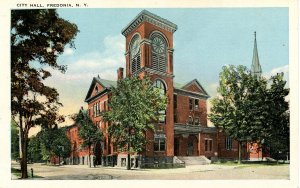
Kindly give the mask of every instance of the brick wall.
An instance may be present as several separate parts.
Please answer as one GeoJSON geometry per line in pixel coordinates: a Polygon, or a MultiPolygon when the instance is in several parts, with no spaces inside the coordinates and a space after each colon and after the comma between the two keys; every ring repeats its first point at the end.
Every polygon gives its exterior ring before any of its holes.
{"type": "Polygon", "coordinates": [[[217,136],[215,133],[200,133],[200,155],[203,155],[210,158],[211,157],[215,157],[215,152],[217,152],[218,151],[217,136]],[[210,150],[206,151],[205,150],[205,140],[212,140],[212,149],[209,151],[210,150]]]}
{"type": "Polygon", "coordinates": [[[177,123],[183,124],[187,124],[189,121],[189,117],[190,115],[193,119],[194,122],[196,118],[199,118],[201,126],[206,127],[207,127],[207,113],[206,100],[204,99],[191,97],[184,95],[177,94],[177,109],[175,109],[175,111],[177,115],[177,123]],[[195,108],[195,104],[192,110],[190,110],[189,105],[189,99],[192,98],[193,100],[197,99],[199,100],[199,104],[198,108],[195,108]]]}

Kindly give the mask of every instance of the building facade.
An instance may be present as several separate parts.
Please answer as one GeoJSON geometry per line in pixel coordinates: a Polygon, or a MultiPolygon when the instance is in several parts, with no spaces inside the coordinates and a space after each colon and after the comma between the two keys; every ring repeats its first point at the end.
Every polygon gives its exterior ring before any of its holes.
{"type": "MultiPolygon", "coordinates": [[[[209,96],[200,82],[196,79],[182,85],[174,82],[173,61],[173,34],[177,29],[177,25],[165,19],[151,13],[143,9],[122,31],[122,33],[126,39],[125,57],[126,61],[125,70],[125,74],[123,68],[119,68],[117,72],[119,79],[136,75],[142,78],[147,75],[153,82],[154,86],[160,89],[167,97],[168,101],[167,106],[165,111],[160,112],[160,118],[153,131],[147,131],[145,136],[148,141],[144,152],[132,156],[131,162],[133,167],[162,166],[174,165],[183,156],[196,156],[209,163],[209,159],[214,159],[218,157],[231,158],[237,158],[237,143],[228,138],[220,131],[215,127],[211,127],[207,126],[207,100],[209,96]]],[[[127,161],[125,153],[119,153],[114,147],[107,132],[109,124],[101,119],[100,114],[103,111],[108,110],[110,94],[110,88],[116,85],[116,81],[104,80],[99,76],[93,78],[85,99],[88,105],[88,113],[97,127],[102,130],[105,139],[98,147],[97,152],[93,154],[93,162],[103,165],[111,165],[126,166],[127,161]]],[[[68,135],[72,144],[72,153],[69,160],[70,164],[87,164],[87,152],[79,148],[80,140],[77,135],[79,125],[74,125],[68,129],[68,135]]],[[[248,158],[249,154],[246,145],[243,154],[244,158],[248,158]]]]}

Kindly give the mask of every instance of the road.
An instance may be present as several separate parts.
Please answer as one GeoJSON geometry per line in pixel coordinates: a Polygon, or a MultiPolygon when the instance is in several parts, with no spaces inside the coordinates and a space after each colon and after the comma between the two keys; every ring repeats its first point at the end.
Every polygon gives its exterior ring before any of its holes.
{"type": "MultiPolygon", "coordinates": [[[[85,165],[75,165],[53,166],[46,165],[37,163],[28,165],[29,172],[32,167],[35,175],[44,177],[35,179],[48,180],[92,180],[94,179],[99,180],[103,179],[108,180],[108,179],[119,180],[208,180],[212,179],[216,180],[241,179],[289,179],[289,165],[273,165],[275,166],[265,165],[230,166],[213,164],[207,165],[199,165],[187,166],[186,168],[170,169],[139,169],[127,170],[123,168],[113,167],[102,167],[90,168],[85,165]]],[[[12,167],[19,168],[18,164],[12,162],[12,167]]]]}

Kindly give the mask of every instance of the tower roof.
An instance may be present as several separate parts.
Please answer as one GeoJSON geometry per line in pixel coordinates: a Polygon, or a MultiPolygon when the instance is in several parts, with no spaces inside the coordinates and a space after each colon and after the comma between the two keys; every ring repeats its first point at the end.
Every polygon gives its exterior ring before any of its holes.
{"type": "Polygon", "coordinates": [[[143,10],[122,30],[122,34],[125,36],[126,36],[135,28],[141,23],[146,21],[156,26],[169,31],[173,33],[177,30],[177,25],[171,22],[166,19],[160,17],[146,10],[143,10]]]}
{"type": "Polygon", "coordinates": [[[255,31],[254,33],[255,36],[254,43],[253,56],[251,68],[251,73],[253,76],[260,77],[262,73],[261,64],[260,66],[258,52],[257,48],[256,33],[255,31]]]}

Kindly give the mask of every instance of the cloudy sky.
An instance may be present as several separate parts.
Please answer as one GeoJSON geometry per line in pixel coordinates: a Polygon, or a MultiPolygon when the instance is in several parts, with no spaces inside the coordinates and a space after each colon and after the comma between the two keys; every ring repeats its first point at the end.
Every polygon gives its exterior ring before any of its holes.
{"type": "MultiPolygon", "coordinates": [[[[288,8],[282,8],[199,8],[195,9],[146,9],[178,25],[178,29],[174,34],[174,66],[175,82],[186,83],[196,77],[213,98],[216,94],[216,89],[218,85],[218,76],[222,66],[229,64],[251,66],[254,40],[254,31],[257,32],[258,53],[264,76],[268,77],[279,72],[285,72],[287,76],[289,71],[288,46],[288,8]]],[[[76,49],[66,48],[65,52],[59,59],[59,64],[69,65],[66,73],[53,72],[53,77],[47,80],[47,84],[57,88],[60,94],[60,99],[64,106],[61,110],[62,114],[67,115],[77,112],[81,106],[88,107],[84,100],[93,77],[99,75],[102,79],[117,80],[117,67],[125,67],[125,37],[121,35],[121,30],[143,9],[58,9],[59,16],[76,24],[80,31],[77,36],[75,42],[76,49]]],[[[66,120],[65,125],[73,123],[66,120]]]]}

